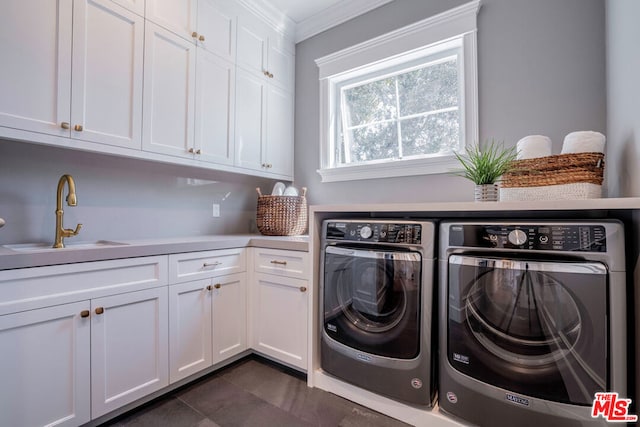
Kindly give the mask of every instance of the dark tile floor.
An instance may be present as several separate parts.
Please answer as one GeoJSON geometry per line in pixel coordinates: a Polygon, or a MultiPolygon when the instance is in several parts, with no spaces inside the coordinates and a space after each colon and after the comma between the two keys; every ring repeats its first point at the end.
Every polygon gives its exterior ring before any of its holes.
{"type": "Polygon", "coordinates": [[[345,427],[399,427],[408,425],[401,422],[319,389],[307,387],[305,377],[301,374],[255,356],[251,356],[154,401],[134,411],[128,413],[102,426],[171,427],[233,427],[237,426],[294,427],[300,426],[345,427]]]}

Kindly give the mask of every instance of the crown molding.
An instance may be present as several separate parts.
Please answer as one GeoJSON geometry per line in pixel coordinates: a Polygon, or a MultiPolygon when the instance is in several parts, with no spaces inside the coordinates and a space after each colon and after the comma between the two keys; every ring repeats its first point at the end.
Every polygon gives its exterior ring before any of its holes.
{"type": "Polygon", "coordinates": [[[297,43],[365,13],[388,3],[394,0],[345,0],[322,11],[311,17],[300,22],[296,25],[295,42],[297,43]]]}
{"type": "Polygon", "coordinates": [[[237,2],[266,22],[286,37],[292,40],[295,40],[296,32],[296,24],[293,20],[276,8],[269,2],[266,0],[237,0],[237,2]]]}

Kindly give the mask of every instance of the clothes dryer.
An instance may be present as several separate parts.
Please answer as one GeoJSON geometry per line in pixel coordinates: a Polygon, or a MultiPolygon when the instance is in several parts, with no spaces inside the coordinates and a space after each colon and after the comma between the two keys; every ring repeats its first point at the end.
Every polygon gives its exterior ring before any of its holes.
{"type": "Polygon", "coordinates": [[[607,425],[603,417],[593,418],[591,410],[596,392],[614,391],[624,398],[627,392],[625,266],[623,225],[617,222],[529,222],[443,222],[440,226],[440,344],[439,403],[442,410],[480,426],[514,425],[539,427],[607,425]]]}

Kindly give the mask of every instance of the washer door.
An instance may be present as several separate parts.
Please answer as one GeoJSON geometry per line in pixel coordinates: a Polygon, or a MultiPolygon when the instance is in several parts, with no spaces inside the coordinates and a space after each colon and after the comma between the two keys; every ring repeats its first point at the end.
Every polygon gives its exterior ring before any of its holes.
{"type": "Polygon", "coordinates": [[[324,280],[323,285],[324,317],[324,331],[332,339],[347,346],[376,355],[404,359],[411,359],[417,357],[420,349],[419,303],[422,256],[417,252],[329,246],[325,250],[324,280]]]}
{"type": "Polygon", "coordinates": [[[531,396],[567,403],[591,405],[595,392],[608,390],[607,353],[607,270],[604,264],[593,262],[536,261],[453,255],[449,257],[448,355],[449,363],[456,369],[482,381],[509,390],[531,396]]]}

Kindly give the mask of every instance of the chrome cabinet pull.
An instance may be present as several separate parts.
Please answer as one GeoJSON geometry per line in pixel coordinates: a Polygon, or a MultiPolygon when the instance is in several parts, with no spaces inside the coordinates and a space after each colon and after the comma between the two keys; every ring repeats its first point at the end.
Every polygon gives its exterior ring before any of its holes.
{"type": "Polygon", "coordinates": [[[286,261],[273,260],[269,262],[272,264],[280,265],[284,265],[283,266],[287,265],[287,262],[286,261]]]}
{"type": "Polygon", "coordinates": [[[210,267],[212,267],[222,265],[222,262],[216,261],[212,263],[203,263],[203,268],[210,267]]]}

